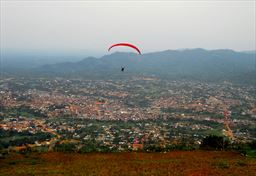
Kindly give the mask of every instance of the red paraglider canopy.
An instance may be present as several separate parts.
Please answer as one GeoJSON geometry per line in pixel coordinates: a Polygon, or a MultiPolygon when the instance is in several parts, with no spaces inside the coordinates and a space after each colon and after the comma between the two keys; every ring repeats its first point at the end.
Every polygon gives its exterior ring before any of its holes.
{"type": "Polygon", "coordinates": [[[119,44],[115,44],[109,47],[108,51],[112,50],[110,49],[117,46],[125,46],[130,47],[134,49],[140,54],[141,54],[140,50],[135,46],[131,44],[127,43],[117,43],[119,44]]]}

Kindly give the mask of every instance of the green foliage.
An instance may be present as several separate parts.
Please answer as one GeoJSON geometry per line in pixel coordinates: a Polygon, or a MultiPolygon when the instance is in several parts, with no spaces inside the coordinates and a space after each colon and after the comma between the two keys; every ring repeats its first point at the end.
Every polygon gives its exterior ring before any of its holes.
{"type": "Polygon", "coordinates": [[[96,145],[94,140],[90,141],[86,141],[83,146],[79,151],[81,153],[85,153],[94,152],[98,151],[97,145],[96,145]]]}
{"type": "Polygon", "coordinates": [[[188,151],[195,150],[195,147],[194,146],[186,145],[187,144],[179,145],[171,145],[161,146],[157,144],[148,144],[144,145],[144,146],[143,150],[147,152],[165,152],[177,150],[188,151]]]}
{"type": "Polygon", "coordinates": [[[26,157],[28,157],[32,151],[31,147],[27,147],[29,146],[25,147],[27,148],[17,151],[17,153],[22,154],[26,157]]]}
{"type": "Polygon", "coordinates": [[[148,152],[161,152],[165,151],[164,148],[160,147],[162,146],[156,145],[145,145],[143,149],[144,150],[148,152]]]}
{"type": "Polygon", "coordinates": [[[222,136],[219,136],[212,135],[205,137],[203,140],[201,146],[200,144],[200,148],[204,149],[217,150],[222,150],[227,149],[230,145],[230,141],[226,138],[222,136]]]}
{"type": "Polygon", "coordinates": [[[28,144],[32,144],[36,142],[35,141],[41,142],[46,140],[52,138],[53,135],[51,133],[39,132],[33,134],[28,131],[19,132],[10,130],[11,131],[8,131],[0,129],[0,149],[3,148],[7,148],[10,146],[20,146],[28,144]]]}
{"type": "Polygon", "coordinates": [[[90,146],[86,145],[88,146],[84,146],[78,151],[81,153],[85,153],[96,152],[97,150],[98,149],[94,146],[90,146]]]}
{"type": "Polygon", "coordinates": [[[36,146],[38,147],[33,147],[32,150],[34,152],[39,152],[39,153],[43,152],[47,152],[48,151],[48,147],[46,146],[36,146]]]}
{"type": "Polygon", "coordinates": [[[18,163],[15,161],[11,161],[7,164],[12,165],[14,165],[18,163]]]}
{"type": "Polygon", "coordinates": [[[75,152],[76,150],[76,145],[73,143],[65,143],[63,144],[56,144],[54,148],[55,151],[62,152],[75,152]]]}
{"type": "Polygon", "coordinates": [[[216,162],[215,165],[216,166],[219,168],[224,169],[228,169],[230,167],[229,163],[225,160],[220,160],[216,162]]]}
{"type": "Polygon", "coordinates": [[[251,157],[256,158],[256,150],[255,146],[256,142],[255,140],[253,141],[248,143],[236,144],[233,145],[233,149],[238,151],[239,152],[243,155],[251,157]]]}
{"type": "Polygon", "coordinates": [[[251,149],[256,150],[256,140],[255,140],[251,142],[250,141],[249,145],[251,149]]]}
{"type": "Polygon", "coordinates": [[[238,160],[236,164],[238,166],[246,166],[247,164],[245,160],[238,160]]]}

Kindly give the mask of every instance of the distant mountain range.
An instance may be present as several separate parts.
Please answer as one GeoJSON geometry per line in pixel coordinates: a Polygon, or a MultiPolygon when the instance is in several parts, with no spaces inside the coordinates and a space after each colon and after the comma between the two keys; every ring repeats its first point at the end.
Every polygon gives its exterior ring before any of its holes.
{"type": "Polygon", "coordinates": [[[252,54],[256,54],[256,50],[246,50],[248,51],[243,51],[243,53],[252,54]]]}
{"type": "MultiPolygon", "coordinates": [[[[200,49],[169,50],[158,52],[141,54],[118,52],[98,58],[93,57],[89,57],[77,62],[66,62],[55,64],[44,65],[39,67],[20,71],[20,74],[27,75],[53,77],[51,76],[63,77],[97,79],[118,78],[122,78],[139,75],[159,77],[169,79],[192,79],[206,81],[230,81],[240,83],[256,84],[256,56],[255,52],[236,52],[232,50],[225,49],[215,50],[207,50],[198,48],[200,49]],[[125,67],[125,72],[120,72],[121,66],[125,67]]],[[[10,75],[15,72],[14,70],[5,72],[10,75]]]]}

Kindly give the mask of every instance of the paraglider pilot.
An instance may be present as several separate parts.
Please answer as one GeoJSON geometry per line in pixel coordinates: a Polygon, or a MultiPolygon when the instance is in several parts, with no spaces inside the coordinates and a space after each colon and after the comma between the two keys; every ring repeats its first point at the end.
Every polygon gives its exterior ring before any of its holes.
{"type": "Polygon", "coordinates": [[[124,68],[126,67],[121,67],[121,71],[124,72],[124,68]]]}

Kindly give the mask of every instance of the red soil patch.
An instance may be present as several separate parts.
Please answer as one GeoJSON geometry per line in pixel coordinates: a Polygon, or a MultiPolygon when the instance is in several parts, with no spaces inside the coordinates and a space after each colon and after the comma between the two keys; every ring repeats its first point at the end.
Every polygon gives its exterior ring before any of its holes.
{"type": "Polygon", "coordinates": [[[191,176],[220,175],[234,175],[241,176],[239,175],[254,176],[256,172],[256,160],[252,159],[246,158],[237,153],[231,152],[199,151],[172,151],[174,152],[162,153],[92,153],[86,154],[49,152],[40,154],[32,153],[30,156],[26,157],[17,154],[11,155],[4,159],[0,159],[0,175],[78,175],[128,175],[183,175],[191,176]],[[11,162],[15,160],[15,164],[11,162]]]}

